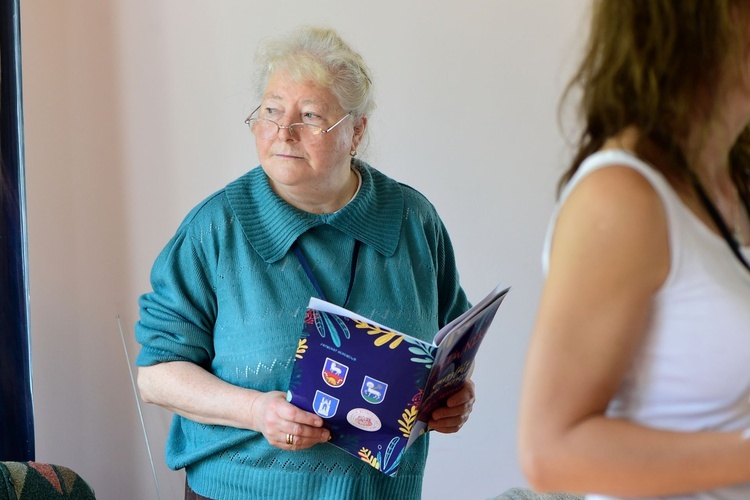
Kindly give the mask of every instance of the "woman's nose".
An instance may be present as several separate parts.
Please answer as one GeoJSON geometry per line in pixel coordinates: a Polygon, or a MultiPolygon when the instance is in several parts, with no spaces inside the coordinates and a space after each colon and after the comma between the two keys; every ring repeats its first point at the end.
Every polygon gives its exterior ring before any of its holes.
{"type": "Polygon", "coordinates": [[[290,126],[285,126],[279,125],[278,138],[283,141],[294,140],[295,138],[293,135],[293,129],[290,124],[290,126]]]}

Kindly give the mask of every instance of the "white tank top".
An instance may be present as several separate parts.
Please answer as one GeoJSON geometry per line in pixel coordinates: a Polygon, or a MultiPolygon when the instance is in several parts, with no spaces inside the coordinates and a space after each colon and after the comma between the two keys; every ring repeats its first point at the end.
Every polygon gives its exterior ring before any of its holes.
{"type": "MultiPolygon", "coordinates": [[[[738,431],[750,428],[750,272],[744,268],[721,236],[713,232],[686,207],[664,177],[657,171],[630,153],[620,150],[609,150],[594,154],[585,160],[563,191],[557,210],[580,180],[593,171],[613,165],[629,166],[648,180],[660,197],[665,208],[669,234],[670,270],[667,279],[653,299],[654,306],[645,339],[624,380],[608,407],[607,415],[632,420],[647,427],[677,431],[738,431]]],[[[668,498],[698,500],[750,500],[750,483],[706,492],[668,498]]],[[[548,230],[543,256],[544,269],[547,273],[556,212],[548,230]]],[[[742,247],[742,252],[750,260],[750,247],[742,247]]],[[[588,495],[589,500],[612,498],[588,495]]]]}

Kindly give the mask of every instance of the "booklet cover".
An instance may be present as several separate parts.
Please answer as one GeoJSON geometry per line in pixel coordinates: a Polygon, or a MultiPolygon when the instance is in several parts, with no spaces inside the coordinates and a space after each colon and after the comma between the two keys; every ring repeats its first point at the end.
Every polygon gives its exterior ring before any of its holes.
{"type": "Polygon", "coordinates": [[[427,426],[431,413],[460,388],[470,373],[478,348],[509,288],[498,286],[480,302],[437,332],[431,344],[379,324],[345,309],[316,298],[310,300],[296,354],[287,399],[299,408],[318,414],[331,432],[330,443],[361,459],[386,474],[395,476],[403,453],[420,435],[429,430],[427,426]]]}

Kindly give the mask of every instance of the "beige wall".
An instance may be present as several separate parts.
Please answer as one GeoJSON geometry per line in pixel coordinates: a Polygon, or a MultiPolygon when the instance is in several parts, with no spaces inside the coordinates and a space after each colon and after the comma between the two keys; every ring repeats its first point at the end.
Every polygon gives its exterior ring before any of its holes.
{"type": "MultiPolygon", "coordinates": [[[[257,164],[251,139],[242,121],[255,105],[248,88],[253,51],[260,37],[281,33],[302,23],[322,23],[336,28],[366,57],[374,72],[379,106],[371,121],[372,140],[364,158],[388,174],[419,189],[436,204],[454,240],[464,287],[475,301],[500,281],[513,287],[482,350],[475,374],[479,398],[469,425],[458,435],[433,437],[424,498],[485,498],[525,483],[516,461],[516,414],[523,357],[541,284],[539,254],[557,177],[568,155],[557,124],[557,102],[578,47],[585,0],[381,1],[377,2],[193,0],[22,0],[21,8],[31,288],[31,306],[37,458],[77,469],[104,499],[150,499],[156,494],[116,319],[121,316],[132,359],[138,351],[131,332],[137,317],[137,296],[147,289],[151,262],[193,204],[257,164]]],[[[184,476],[163,466],[163,447],[170,414],[148,406],[144,411],[164,500],[181,498],[184,476]]]]}

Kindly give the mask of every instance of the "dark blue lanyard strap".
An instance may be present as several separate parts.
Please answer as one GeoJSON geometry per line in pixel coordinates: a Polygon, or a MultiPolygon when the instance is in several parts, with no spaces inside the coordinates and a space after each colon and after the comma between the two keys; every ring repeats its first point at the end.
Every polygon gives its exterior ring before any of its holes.
{"type": "MultiPolygon", "coordinates": [[[[295,243],[292,248],[298,260],[316,291],[319,297],[323,300],[327,300],[307,260],[298,245],[295,243]]],[[[355,239],[355,242],[352,254],[350,274],[350,278],[346,296],[342,306],[345,306],[349,299],[353,287],[356,271],[358,256],[361,244],[360,241],[355,239]]]]}

